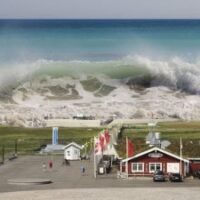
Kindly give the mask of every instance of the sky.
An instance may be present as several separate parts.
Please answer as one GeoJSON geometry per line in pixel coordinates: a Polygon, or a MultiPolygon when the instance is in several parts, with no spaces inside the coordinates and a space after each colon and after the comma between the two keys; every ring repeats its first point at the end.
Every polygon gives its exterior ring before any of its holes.
{"type": "Polygon", "coordinates": [[[96,18],[138,18],[146,19],[153,18],[200,18],[200,14],[199,10],[200,6],[200,0],[0,0],[0,18],[52,18],[62,18],[66,19],[77,18],[96,18]]]}

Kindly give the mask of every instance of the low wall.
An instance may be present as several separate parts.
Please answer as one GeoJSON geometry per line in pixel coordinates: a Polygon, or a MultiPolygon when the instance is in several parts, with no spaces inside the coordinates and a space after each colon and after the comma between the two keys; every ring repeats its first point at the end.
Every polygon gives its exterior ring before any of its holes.
{"type": "Polygon", "coordinates": [[[61,127],[100,127],[100,120],[81,120],[65,119],[54,119],[50,120],[47,120],[45,121],[46,125],[46,127],[52,127],[56,126],[61,127]]]}
{"type": "Polygon", "coordinates": [[[146,119],[116,119],[111,122],[108,126],[109,127],[116,126],[114,125],[123,126],[129,126],[138,124],[143,123],[147,124],[152,122],[156,123],[161,122],[168,122],[179,121],[176,119],[170,119],[172,118],[166,119],[148,119],[144,118],[146,119]]]}

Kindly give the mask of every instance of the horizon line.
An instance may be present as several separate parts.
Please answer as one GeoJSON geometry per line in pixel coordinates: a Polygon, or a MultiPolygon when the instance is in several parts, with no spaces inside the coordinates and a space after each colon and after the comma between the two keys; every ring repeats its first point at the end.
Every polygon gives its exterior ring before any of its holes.
{"type": "Polygon", "coordinates": [[[200,18],[0,18],[0,20],[200,20],[200,18]]]}

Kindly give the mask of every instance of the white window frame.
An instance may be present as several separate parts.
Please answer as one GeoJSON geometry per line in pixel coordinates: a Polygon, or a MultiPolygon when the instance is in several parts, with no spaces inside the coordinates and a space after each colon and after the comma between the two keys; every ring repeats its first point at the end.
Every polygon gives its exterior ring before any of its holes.
{"type": "Polygon", "coordinates": [[[140,162],[133,162],[131,166],[132,172],[144,172],[144,163],[140,162]],[[135,165],[137,165],[137,170],[135,170],[133,169],[133,165],[137,164],[135,165]],[[139,165],[142,164],[142,170],[139,170],[139,165]]]}
{"type": "Polygon", "coordinates": [[[154,166],[158,164],[160,165],[160,170],[162,170],[162,163],[160,162],[152,162],[150,163],[149,164],[149,173],[153,173],[157,170],[151,170],[151,165],[155,165],[154,166]]]}

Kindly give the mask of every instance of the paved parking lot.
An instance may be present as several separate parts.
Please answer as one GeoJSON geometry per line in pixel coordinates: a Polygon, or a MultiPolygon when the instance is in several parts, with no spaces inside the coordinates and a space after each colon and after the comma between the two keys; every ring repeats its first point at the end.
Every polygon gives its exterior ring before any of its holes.
{"type": "Polygon", "coordinates": [[[12,199],[19,200],[103,200],[141,200],[179,200],[177,199],[184,200],[200,200],[200,195],[199,188],[103,188],[81,189],[83,188],[79,189],[51,190],[29,191],[22,192],[0,193],[0,200],[14,200],[12,199]]]}
{"type": "Polygon", "coordinates": [[[151,178],[143,178],[121,179],[117,179],[116,173],[108,175],[101,175],[97,176],[97,179],[94,179],[93,170],[93,161],[84,160],[82,161],[71,161],[69,166],[62,165],[63,160],[63,156],[21,156],[14,160],[6,162],[5,164],[0,166],[0,192],[6,192],[34,190],[63,189],[86,188],[143,188],[141,187],[150,188],[171,188],[200,187],[200,179],[186,179],[183,183],[179,183],[163,182],[154,183],[151,178]],[[49,179],[53,182],[51,184],[41,185],[18,185],[8,184],[8,179],[22,179],[24,178],[40,178],[49,179]],[[84,175],[82,175],[80,170],[81,166],[85,166],[86,171],[84,175]],[[51,169],[48,168],[48,161],[53,160],[53,168],[51,169]],[[43,164],[46,163],[47,167],[45,170],[43,164]]]}

